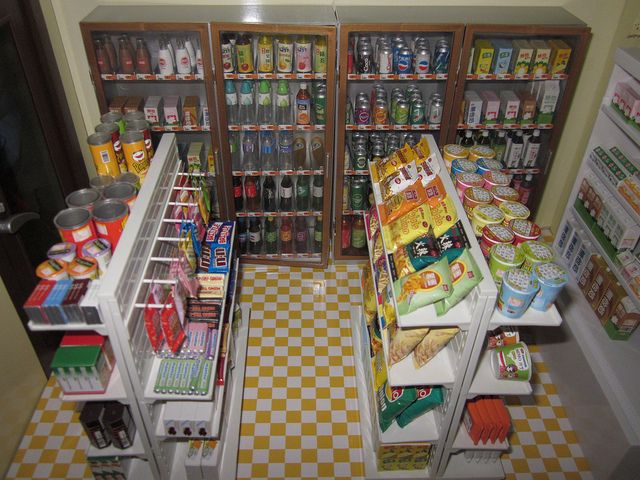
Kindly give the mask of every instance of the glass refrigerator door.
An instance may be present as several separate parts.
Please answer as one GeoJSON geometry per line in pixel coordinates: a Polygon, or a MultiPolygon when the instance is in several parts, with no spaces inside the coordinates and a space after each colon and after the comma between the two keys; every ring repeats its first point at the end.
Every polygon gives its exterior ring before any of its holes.
{"type": "Polygon", "coordinates": [[[227,185],[231,210],[237,219],[240,254],[244,261],[309,266],[326,266],[328,260],[331,199],[331,161],[333,149],[333,123],[335,47],[335,29],[331,27],[271,25],[239,25],[246,30],[239,31],[228,25],[214,25],[214,59],[216,66],[220,110],[222,144],[231,185],[227,185]]]}

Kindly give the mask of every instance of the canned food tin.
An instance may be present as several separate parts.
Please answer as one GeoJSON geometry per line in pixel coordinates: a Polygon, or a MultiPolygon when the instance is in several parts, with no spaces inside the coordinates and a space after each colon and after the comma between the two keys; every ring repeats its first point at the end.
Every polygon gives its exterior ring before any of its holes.
{"type": "Polygon", "coordinates": [[[82,253],[83,258],[89,258],[94,259],[97,261],[99,272],[99,276],[103,276],[106,271],[112,255],[111,249],[111,245],[107,239],[101,238],[88,242],[83,246],[82,253]]]}
{"type": "Polygon", "coordinates": [[[485,145],[477,145],[469,149],[469,160],[476,161],[480,159],[480,158],[491,159],[495,158],[495,152],[492,148],[485,145]]]}
{"type": "Polygon", "coordinates": [[[494,198],[492,203],[498,206],[504,202],[513,202],[517,201],[519,197],[519,193],[514,188],[507,186],[495,186],[491,188],[491,192],[494,198]]]}
{"type": "Polygon", "coordinates": [[[538,225],[528,220],[514,219],[508,223],[509,228],[514,232],[514,244],[518,245],[527,241],[534,240],[538,240],[541,234],[541,230],[538,225]]]}
{"type": "Polygon", "coordinates": [[[100,192],[102,192],[105,187],[112,184],[114,182],[114,178],[109,175],[100,175],[91,178],[89,182],[90,187],[100,192]]]}
{"type": "Polygon", "coordinates": [[[496,285],[500,285],[505,272],[511,269],[518,268],[523,264],[524,257],[518,248],[511,244],[505,243],[493,245],[489,251],[489,268],[493,279],[496,285]]]}
{"type": "Polygon", "coordinates": [[[505,217],[505,226],[512,220],[516,219],[525,220],[529,218],[530,212],[528,208],[524,205],[518,202],[514,201],[504,201],[499,204],[500,211],[501,210],[505,217]]]}
{"type": "Polygon", "coordinates": [[[113,176],[120,173],[120,169],[114,148],[111,135],[106,133],[92,133],[87,139],[97,173],[100,175],[109,175],[113,176]]]}
{"type": "MultiPolygon", "coordinates": [[[[538,289],[538,283],[531,273],[531,272],[516,268],[505,272],[498,297],[497,308],[503,315],[509,318],[519,318],[523,316],[531,303],[538,289]]],[[[528,365],[531,365],[529,360],[528,365]]]]}
{"type": "Polygon", "coordinates": [[[129,210],[127,204],[119,200],[111,199],[107,199],[96,204],[93,213],[95,223],[98,237],[107,239],[115,250],[116,247],[129,215],[129,210]]]}
{"type": "MultiPolygon", "coordinates": [[[[155,152],[154,151],[151,136],[151,131],[149,122],[143,118],[129,121],[128,120],[125,131],[137,131],[143,133],[145,147],[150,163],[155,152]]],[[[137,111],[132,113],[138,113],[137,111]]]]}
{"type": "Polygon", "coordinates": [[[61,260],[49,259],[39,264],[36,270],[37,277],[46,280],[56,281],[68,279],[67,262],[61,260]]]}
{"type": "Polygon", "coordinates": [[[489,171],[482,174],[485,182],[485,188],[488,190],[495,186],[509,186],[511,180],[510,176],[498,171],[489,171]]]}
{"type": "Polygon", "coordinates": [[[463,206],[468,216],[471,217],[473,212],[474,208],[480,205],[487,205],[491,204],[493,197],[491,192],[482,187],[469,187],[464,191],[463,198],[463,206]]]}
{"type": "Polygon", "coordinates": [[[125,130],[125,123],[123,115],[119,112],[111,111],[101,115],[100,119],[101,123],[115,123],[118,125],[121,135],[125,130]]]}
{"type": "Polygon", "coordinates": [[[511,244],[514,240],[514,234],[509,228],[502,225],[495,225],[491,224],[484,227],[482,231],[482,237],[480,243],[481,250],[484,256],[488,258],[491,247],[498,244],[511,244]]]}
{"type": "Polygon", "coordinates": [[[68,272],[70,277],[74,279],[89,279],[93,280],[98,278],[98,264],[96,260],[91,258],[76,258],[68,267],[68,272]]]}
{"type": "Polygon", "coordinates": [[[126,172],[120,174],[114,179],[115,183],[125,183],[133,185],[137,190],[141,189],[140,188],[140,179],[135,173],[131,172],[126,172]]]}
{"type": "Polygon", "coordinates": [[[70,193],[65,200],[66,203],[69,208],[78,207],[85,208],[91,211],[94,205],[100,198],[100,192],[94,189],[90,188],[84,188],[70,193]]]}
{"type": "Polygon", "coordinates": [[[494,159],[480,158],[476,162],[477,172],[481,175],[489,171],[499,171],[504,167],[500,161],[494,159]]]}
{"type": "Polygon", "coordinates": [[[140,111],[132,111],[127,113],[124,115],[125,127],[125,131],[131,122],[141,120],[146,120],[146,118],[144,112],[140,111]]]}
{"type": "Polygon", "coordinates": [[[504,219],[504,215],[496,205],[479,205],[472,210],[472,224],[475,236],[477,237],[481,237],[483,228],[487,225],[493,224],[495,225],[503,223],[504,219]]]}
{"type": "Polygon", "coordinates": [[[60,211],[54,218],[54,224],[57,228],[63,242],[69,242],[76,244],[76,251],[81,251],[82,245],[88,241],[95,239],[97,236],[91,212],[83,208],[70,208],[60,211]]]}
{"type": "Polygon", "coordinates": [[[76,245],[72,243],[68,242],[63,242],[52,245],[49,249],[47,253],[47,258],[54,260],[61,260],[68,263],[73,260],[76,256],[76,245]]]}
{"type": "Polygon", "coordinates": [[[125,156],[125,160],[129,171],[136,173],[140,178],[142,182],[149,168],[149,160],[144,141],[144,137],[142,133],[135,131],[127,131],[121,135],[121,140],[125,156]]]}
{"type": "Polygon", "coordinates": [[[464,198],[464,193],[467,188],[472,187],[480,187],[484,184],[484,180],[480,174],[467,172],[463,172],[455,175],[455,179],[456,189],[461,202],[464,198]]]}
{"type": "Polygon", "coordinates": [[[451,174],[455,176],[456,175],[463,172],[472,173],[476,173],[477,168],[475,163],[468,160],[462,159],[457,159],[452,161],[451,168],[451,174]]]}
{"type": "MultiPolygon", "coordinates": [[[[494,374],[497,379],[524,381],[528,382],[531,379],[533,366],[527,346],[523,342],[518,342],[513,344],[498,347],[492,350],[490,358],[490,364],[494,374]]],[[[519,303],[520,299],[516,296],[514,300],[519,303]]]]}
{"type": "Polygon", "coordinates": [[[448,144],[443,147],[443,159],[447,168],[450,173],[451,171],[451,165],[453,160],[460,159],[466,159],[469,153],[467,149],[459,145],[455,144],[448,144]]]}
{"type": "Polygon", "coordinates": [[[120,171],[126,171],[126,166],[124,156],[120,139],[120,132],[119,125],[113,122],[109,123],[102,123],[96,126],[95,131],[99,133],[105,133],[110,134],[117,160],[119,164],[120,171]]]}
{"type": "Polygon", "coordinates": [[[522,268],[526,270],[531,270],[536,265],[540,263],[552,262],[554,259],[554,251],[546,243],[538,241],[528,241],[518,245],[518,248],[521,252],[524,258],[524,262],[522,268]]]}
{"type": "Polygon", "coordinates": [[[133,205],[137,197],[137,192],[135,186],[130,183],[115,183],[106,188],[103,193],[104,199],[112,199],[121,201],[127,204],[130,209],[133,208],[133,205]]]}
{"type": "Polygon", "coordinates": [[[531,308],[540,311],[545,311],[549,309],[559,294],[568,282],[568,274],[566,268],[554,263],[543,263],[536,265],[533,269],[533,275],[538,283],[539,289],[531,304],[531,308]]]}

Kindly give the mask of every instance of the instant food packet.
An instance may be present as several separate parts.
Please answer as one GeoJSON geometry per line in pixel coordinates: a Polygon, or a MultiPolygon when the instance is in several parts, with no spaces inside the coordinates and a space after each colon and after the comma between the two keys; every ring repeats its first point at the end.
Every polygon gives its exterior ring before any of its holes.
{"type": "Polygon", "coordinates": [[[451,295],[452,291],[451,276],[450,277],[449,265],[445,257],[441,260],[420,271],[402,278],[394,282],[394,291],[397,302],[398,314],[403,315],[410,313],[420,308],[438,301],[451,295]]]}
{"type": "Polygon", "coordinates": [[[519,337],[519,333],[515,327],[508,327],[500,327],[488,333],[487,345],[487,349],[494,349],[500,347],[517,343],[520,341],[519,337]]]}
{"type": "Polygon", "coordinates": [[[422,236],[405,246],[401,247],[394,253],[390,255],[390,264],[392,276],[394,281],[423,269],[436,262],[440,259],[440,251],[436,240],[430,233],[422,236]]]}
{"type": "Polygon", "coordinates": [[[470,247],[470,244],[460,220],[443,235],[437,238],[438,245],[441,256],[445,256],[449,263],[453,262],[462,252],[464,248],[470,247]]]}
{"type": "Polygon", "coordinates": [[[387,366],[385,361],[383,352],[378,352],[371,360],[371,364],[373,375],[372,381],[373,383],[373,389],[377,392],[382,389],[387,381],[388,375],[387,370],[387,366]]]}
{"type": "Polygon", "coordinates": [[[373,181],[377,183],[383,180],[406,165],[415,160],[417,157],[414,151],[409,145],[405,144],[402,148],[394,152],[389,156],[378,161],[372,167],[373,181]]]}
{"type": "Polygon", "coordinates": [[[377,314],[377,298],[376,300],[377,293],[374,286],[373,279],[369,266],[365,269],[363,286],[364,300],[364,311],[367,324],[371,324],[374,320],[377,314]]]}
{"type": "Polygon", "coordinates": [[[409,355],[414,349],[429,332],[429,328],[409,328],[403,329],[399,327],[395,327],[391,333],[391,339],[389,349],[389,362],[391,366],[399,362],[409,355]]]}
{"type": "Polygon", "coordinates": [[[380,206],[380,218],[382,225],[386,225],[427,201],[427,197],[426,192],[419,180],[416,180],[413,185],[398,193],[392,196],[380,206]]]}
{"type": "Polygon", "coordinates": [[[197,239],[194,239],[194,232],[192,224],[183,222],[180,229],[180,234],[178,244],[178,248],[185,256],[192,271],[195,271],[197,266],[197,256],[196,247],[197,239]]]}
{"type": "Polygon", "coordinates": [[[436,170],[434,170],[433,165],[426,161],[422,161],[417,163],[417,171],[418,177],[421,182],[422,186],[426,188],[428,184],[434,180],[437,176],[436,170]]]}
{"type": "Polygon", "coordinates": [[[442,387],[424,387],[415,387],[416,389],[417,399],[400,414],[396,419],[399,426],[403,428],[417,418],[443,403],[442,387]]]}
{"type": "Polygon", "coordinates": [[[158,352],[162,344],[164,337],[162,329],[161,310],[162,309],[149,306],[150,305],[158,305],[165,304],[167,293],[161,284],[151,284],[149,296],[147,301],[147,305],[144,309],[144,316],[145,328],[151,345],[154,351],[158,352]]]}
{"type": "Polygon", "coordinates": [[[456,305],[466,297],[476,285],[480,283],[483,277],[469,249],[464,249],[460,256],[449,264],[451,275],[453,290],[452,294],[448,297],[436,303],[436,314],[439,316],[444,314],[456,305]]]}
{"type": "Polygon", "coordinates": [[[413,361],[415,368],[421,368],[438,354],[460,330],[460,329],[456,327],[454,328],[441,328],[431,329],[429,332],[416,347],[413,352],[413,361]]]}
{"type": "Polygon", "coordinates": [[[374,264],[377,264],[380,260],[380,259],[384,254],[383,240],[382,235],[379,229],[372,238],[373,249],[372,256],[374,264]]]}
{"type": "Polygon", "coordinates": [[[378,275],[377,282],[378,290],[378,294],[382,295],[384,291],[389,283],[389,276],[386,262],[386,258],[383,254],[375,265],[377,270],[378,275]]]}
{"type": "Polygon", "coordinates": [[[378,323],[374,321],[367,327],[369,332],[370,344],[370,352],[372,357],[377,353],[382,351],[382,340],[378,323]]]}
{"type": "Polygon", "coordinates": [[[387,251],[393,253],[400,247],[408,244],[417,238],[428,233],[431,223],[430,210],[428,204],[422,204],[389,224],[382,227],[383,231],[383,237],[387,251]]]}
{"type": "Polygon", "coordinates": [[[404,166],[379,182],[380,191],[383,201],[388,200],[391,196],[400,192],[412,185],[418,180],[418,175],[416,163],[411,163],[404,166]]]}
{"type": "Polygon", "coordinates": [[[422,137],[419,142],[415,145],[413,149],[418,159],[425,160],[431,156],[431,151],[426,137],[422,137]]]}
{"type": "Polygon", "coordinates": [[[378,401],[379,424],[382,431],[386,431],[391,425],[398,415],[405,409],[415,401],[417,396],[415,388],[409,387],[390,387],[387,381],[380,392],[380,389],[376,397],[378,401]]]}

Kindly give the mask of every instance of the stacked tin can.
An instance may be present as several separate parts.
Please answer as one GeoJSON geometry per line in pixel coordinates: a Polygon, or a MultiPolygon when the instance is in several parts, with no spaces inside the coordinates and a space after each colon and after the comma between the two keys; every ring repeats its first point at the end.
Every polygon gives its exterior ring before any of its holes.
{"type": "Polygon", "coordinates": [[[385,86],[378,84],[374,84],[370,95],[362,91],[357,93],[353,107],[348,106],[348,110],[353,110],[352,118],[356,125],[386,125],[390,124],[397,125],[439,124],[442,120],[443,102],[442,95],[434,91],[426,102],[421,91],[416,84],[410,84],[404,89],[397,87],[393,88],[389,100],[385,86]]]}

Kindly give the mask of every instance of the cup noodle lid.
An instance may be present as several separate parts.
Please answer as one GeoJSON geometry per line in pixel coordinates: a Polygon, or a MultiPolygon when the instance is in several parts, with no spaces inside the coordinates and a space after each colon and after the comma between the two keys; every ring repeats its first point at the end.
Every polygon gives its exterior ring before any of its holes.
{"type": "Polygon", "coordinates": [[[568,283],[568,274],[565,268],[555,263],[550,262],[546,263],[541,263],[534,266],[533,273],[536,279],[542,284],[548,286],[562,287],[568,283]]]}
{"type": "Polygon", "coordinates": [[[501,200],[505,202],[512,202],[518,200],[519,194],[515,189],[509,186],[500,185],[496,185],[491,188],[491,192],[497,200],[501,200]]]}
{"type": "Polygon", "coordinates": [[[502,223],[504,220],[504,215],[499,208],[494,205],[479,205],[473,209],[473,216],[484,223],[502,223]]]}
{"type": "Polygon", "coordinates": [[[495,171],[491,170],[482,174],[485,181],[493,186],[496,185],[508,186],[511,180],[510,176],[503,173],[499,171],[495,171]]]}
{"type": "Polygon", "coordinates": [[[519,202],[509,201],[504,201],[499,206],[500,209],[509,220],[515,218],[523,219],[527,219],[530,215],[530,210],[526,206],[519,202]]]}
{"type": "Polygon", "coordinates": [[[508,243],[501,243],[492,246],[490,250],[490,256],[502,264],[518,266],[522,264],[524,260],[524,257],[521,251],[512,244],[508,243]]]}
{"type": "Polygon", "coordinates": [[[528,220],[522,219],[511,219],[508,224],[509,228],[513,231],[514,235],[525,240],[536,240],[540,237],[541,233],[540,227],[536,224],[528,220]]]}
{"type": "Polygon", "coordinates": [[[504,243],[511,244],[514,240],[514,234],[509,228],[502,225],[494,224],[490,224],[483,227],[482,233],[482,237],[486,239],[489,243],[494,244],[504,243]]]}
{"type": "Polygon", "coordinates": [[[541,263],[553,261],[555,255],[552,249],[545,243],[533,240],[531,241],[527,241],[519,245],[518,248],[527,259],[531,259],[535,263],[541,263]]]}
{"type": "Polygon", "coordinates": [[[464,196],[470,201],[478,203],[483,203],[487,204],[491,203],[493,197],[490,191],[482,187],[470,187],[464,191],[464,196]]]}
{"type": "Polygon", "coordinates": [[[475,173],[477,169],[476,165],[474,162],[464,159],[457,159],[452,162],[452,169],[460,172],[464,172],[475,173]]]}
{"type": "Polygon", "coordinates": [[[470,155],[481,158],[489,159],[493,159],[495,156],[495,150],[491,148],[484,145],[480,145],[470,148],[469,151],[470,155]]]}
{"type": "Polygon", "coordinates": [[[484,184],[484,180],[480,174],[468,172],[462,172],[455,175],[456,182],[469,187],[474,186],[480,187],[484,184]]]}
{"type": "Polygon", "coordinates": [[[453,158],[463,159],[468,157],[469,152],[466,148],[456,144],[450,144],[443,147],[443,152],[444,154],[453,158]]]}
{"type": "Polygon", "coordinates": [[[523,269],[515,268],[516,269],[511,269],[506,272],[503,277],[503,285],[506,284],[513,290],[524,294],[528,294],[532,293],[538,289],[537,282],[532,273],[523,269]]]}

